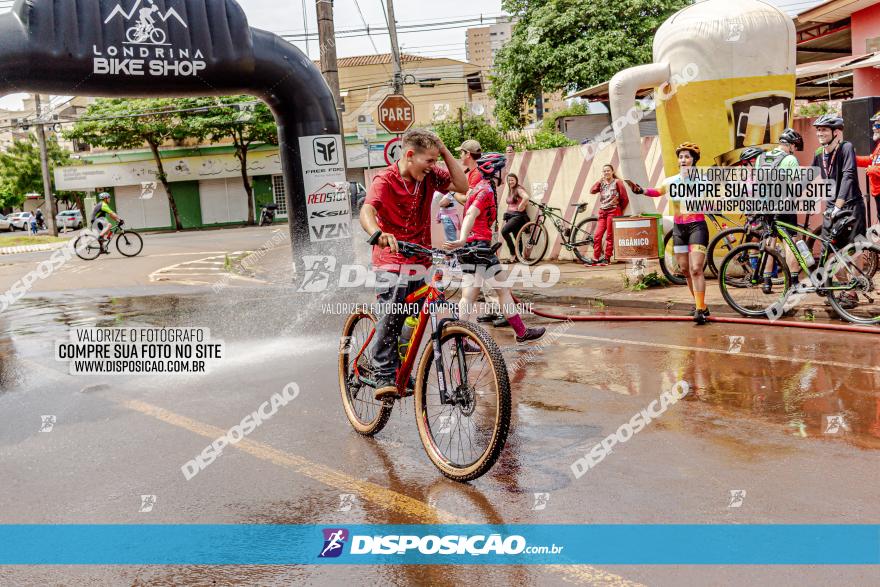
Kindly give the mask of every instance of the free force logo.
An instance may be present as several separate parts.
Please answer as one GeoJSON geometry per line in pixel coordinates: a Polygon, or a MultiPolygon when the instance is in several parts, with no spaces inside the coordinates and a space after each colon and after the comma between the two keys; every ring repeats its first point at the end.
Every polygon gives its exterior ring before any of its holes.
{"type": "Polygon", "coordinates": [[[324,538],[323,547],[318,557],[321,558],[337,558],[342,554],[344,545],[348,539],[349,535],[348,530],[339,528],[326,528],[322,530],[324,538]]]}
{"type": "Polygon", "coordinates": [[[338,148],[335,137],[320,137],[314,139],[313,144],[314,156],[315,164],[323,166],[334,165],[338,165],[339,161],[338,152],[338,148]]]}
{"type": "Polygon", "coordinates": [[[162,11],[154,0],[136,0],[127,11],[121,3],[117,4],[104,21],[105,26],[116,19],[122,19],[126,22],[125,39],[121,45],[93,46],[94,68],[92,73],[101,75],[160,76],[164,77],[173,76],[185,77],[198,75],[206,66],[203,53],[198,49],[183,48],[175,49],[169,41],[168,22],[175,22],[184,28],[189,28],[185,19],[173,8],[162,11]]]}

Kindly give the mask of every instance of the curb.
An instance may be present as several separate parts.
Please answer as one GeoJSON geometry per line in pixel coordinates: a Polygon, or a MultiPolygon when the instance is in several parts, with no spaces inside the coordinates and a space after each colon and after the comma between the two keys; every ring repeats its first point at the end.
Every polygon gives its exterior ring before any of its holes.
{"type": "Polygon", "coordinates": [[[8,255],[35,252],[51,251],[62,248],[68,244],[68,241],[63,241],[61,242],[51,243],[36,245],[25,245],[14,247],[0,247],[0,255],[8,255]]]}
{"type": "MultiPolygon", "coordinates": [[[[518,300],[531,302],[537,305],[543,303],[553,305],[574,305],[594,309],[599,305],[610,308],[635,308],[647,310],[657,310],[665,312],[684,313],[690,312],[693,308],[692,303],[652,300],[633,300],[610,297],[543,294],[530,291],[513,291],[518,300]]],[[[808,306],[796,310],[789,318],[795,318],[801,316],[806,316],[808,311],[812,312],[815,316],[814,320],[834,320],[838,318],[831,308],[808,306]]],[[[717,305],[712,307],[713,314],[727,316],[740,317],[739,313],[726,306],[717,305]]]]}

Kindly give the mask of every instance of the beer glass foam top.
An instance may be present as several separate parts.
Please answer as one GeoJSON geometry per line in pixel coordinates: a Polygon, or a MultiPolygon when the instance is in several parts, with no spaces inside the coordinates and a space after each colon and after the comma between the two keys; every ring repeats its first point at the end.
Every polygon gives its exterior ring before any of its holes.
{"type": "Polygon", "coordinates": [[[698,143],[702,152],[700,165],[727,165],[736,162],[743,148],[756,145],[769,149],[792,122],[796,79],[796,31],[792,19],[775,7],[759,0],[706,0],[681,10],[667,20],[657,31],[653,45],[654,63],[669,65],[671,82],[657,90],[657,118],[666,175],[678,173],[678,163],[674,147],[686,141],[698,143]]]}

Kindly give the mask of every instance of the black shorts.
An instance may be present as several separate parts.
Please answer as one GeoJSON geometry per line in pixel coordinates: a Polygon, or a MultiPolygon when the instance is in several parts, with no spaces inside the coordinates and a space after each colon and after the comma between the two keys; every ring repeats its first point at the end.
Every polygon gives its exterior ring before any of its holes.
{"type": "Polygon", "coordinates": [[[699,221],[697,222],[678,224],[674,224],[673,235],[674,252],[677,254],[692,252],[699,252],[706,253],[709,242],[709,230],[706,221],[699,221]]]}
{"type": "MultiPolygon", "coordinates": [[[[461,256],[462,270],[464,273],[475,274],[478,268],[489,277],[494,277],[495,274],[502,269],[500,261],[494,253],[473,253],[461,256]]],[[[476,245],[490,250],[492,243],[488,241],[470,241],[467,245],[476,245]]]]}

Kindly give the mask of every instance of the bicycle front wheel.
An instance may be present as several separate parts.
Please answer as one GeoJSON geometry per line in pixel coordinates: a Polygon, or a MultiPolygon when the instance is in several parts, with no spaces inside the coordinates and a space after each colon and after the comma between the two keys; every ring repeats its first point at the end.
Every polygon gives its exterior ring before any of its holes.
{"type": "Polygon", "coordinates": [[[374,398],[375,387],[369,384],[375,384],[373,347],[376,319],[372,314],[360,312],[350,315],[344,326],[340,343],[339,364],[338,368],[340,389],[345,413],[354,430],[363,436],[372,436],[383,429],[391,414],[393,402],[385,403],[374,398]]]}
{"type": "Polygon", "coordinates": [[[594,246],[594,237],[597,220],[595,217],[590,217],[579,223],[572,233],[569,245],[577,259],[582,263],[586,263],[593,258],[594,246]]]}
{"type": "Polygon", "coordinates": [[[868,248],[860,248],[853,244],[846,247],[841,254],[842,259],[834,256],[826,265],[827,273],[831,289],[827,299],[834,310],[842,319],[852,323],[867,325],[880,324],[880,276],[876,270],[877,258],[880,253],[880,247],[873,245],[868,248]]]}
{"type": "Polygon", "coordinates": [[[791,274],[783,258],[774,250],[762,250],[761,243],[747,243],[736,248],[722,260],[719,276],[719,283],[722,295],[729,306],[744,316],[753,318],[768,317],[782,312],[774,313],[771,309],[775,307],[782,310],[791,284],[791,274]],[[771,276],[775,262],[778,269],[777,279],[771,276]]]}
{"type": "Polygon", "coordinates": [[[500,350],[492,338],[481,328],[468,322],[454,321],[445,324],[440,337],[440,359],[435,359],[434,344],[428,345],[421,356],[418,368],[415,395],[415,411],[420,438],[431,461],[446,477],[461,482],[473,480],[485,474],[498,459],[505,445],[511,418],[511,394],[506,365],[500,350]],[[449,401],[444,403],[440,390],[438,366],[449,393],[449,401]],[[473,352],[465,352],[468,346],[473,347],[473,352]]]}
{"type": "Polygon", "coordinates": [[[139,234],[133,231],[122,231],[116,238],[116,249],[124,256],[129,257],[133,257],[139,254],[143,248],[143,239],[139,234]]]}
{"type": "Polygon", "coordinates": [[[101,253],[101,243],[96,237],[88,235],[78,236],[74,243],[74,249],[78,257],[88,261],[96,259],[101,253]]]}
{"type": "Polygon", "coordinates": [[[536,264],[541,261],[546,253],[549,242],[548,234],[546,228],[541,224],[534,222],[529,222],[519,232],[516,243],[517,245],[516,252],[518,260],[526,265],[531,266],[536,264]]]}

